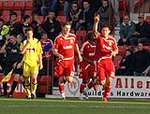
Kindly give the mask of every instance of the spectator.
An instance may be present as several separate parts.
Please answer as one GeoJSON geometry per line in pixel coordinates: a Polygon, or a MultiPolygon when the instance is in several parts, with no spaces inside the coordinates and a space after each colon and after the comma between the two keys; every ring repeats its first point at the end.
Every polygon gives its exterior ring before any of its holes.
{"type": "Polygon", "coordinates": [[[73,0],[63,0],[65,1],[64,4],[64,15],[67,16],[68,16],[70,9],[70,7],[72,3],[72,1],[75,1],[73,0]]]}
{"type": "Polygon", "coordinates": [[[94,12],[98,11],[98,10],[102,5],[102,0],[89,0],[91,5],[91,9],[92,8],[94,12]]]}
{"type": "Polygon", "coordinates": [[[137,50],[138,51],[133,54],[133,67],[134,75],[143,75],[143,72],[147,69],[150,64],[150,52],[147,50],[143,48],[143,44],[142,43],[138,43],[137,50]]]}
{"type": "Polygon", "coordinates": [[[65,4],[65,0],[58,0],[56,10],[55,8],[55,13],[56,11],[57,15],[65,15],[64,12],[64,7],[67,7],[63,5],[65,5],[64,2],[65,4]]]}
{"type": "Polygon", "coordinates": [[[0,19],[0,62],[1,72],[3,72],[4,67],[5,63],[4,60],[5,50],[4,46],[6,39],[3,35],[5,34],[1,34],[4,32],[2,32],[3,30],[3,22],[4,24],[3,19],[0,19]]]}
{"type": "Polygon", "coordinates": [[[150,76],[150,66],[148,66],[146,70],[143,72],[145,74],[143,75],[150,76]]]}
{"type": "Polygon", "coordinates": [[[58,14],[63,15],[67,17],[68,17],[71,6],[72,2],[76,1],[78,0],[58,0],[57,5],[57,10],[54,10],[58,12],[58,14]]]}
{"type": "Polygon", "coordinates": [[[50,5],[50,10],[57,11],[55,10],[57,5],[58,0],[52,0],[50,1],[51,7],[50,5]]]}
{"type": "Polygon", "coordinates": [[[50,37],[49,39],[46,32],[43,32],[41,38],[41,42],[43,51],[42,58],[43,64],[43,68],[40,72],[41,75],[52,75],[52,69],[53,65],[52,67],[53,63],[52,64],[53,61],[53,55],[52,51],[53,47],[53,43],[51,39],[50,41],[50,37]]]}
{"type": "MultiPolygon", "coordinates": [[[[4,50],[3,46],[5,42],[4,40],[3,43],[0,44],[0,68],[1,74],[3,72],[5,64],[4,58],[5,54],[5,50],[4,50]]],[[[0,42],[1,42],[1,41],[0,40],[0,42]]]]}
{"type": "Polygon", "coordinates": [[[83,7],[81,12],[79,16],[79,22],[77,24],[77,28],[78,30],[82,28],[86,29],[87,30],[91,30],[93,25],[93,19],[94,13],[90,7],[90,5],[88,1],[83,1],[83,7]]]}
{"type": "Polygon", "coordinates": [[[46,0],[42,0],[41,3],[42,3],[41,7],[40,11],[41,9],[41,15],[43,16],[47,16],[48,12],[48,1],[46,0]]]}
{"type": "Polygon", "coordinates": [[[62,12],[61,15],[64,15],[64,0],[50,0],[49,2],[50,6],[50,9],[48,10],[56,12],[57,15],[61,14],[59,13],[62,12]]]}
{"type": "Polygon", "coordinates": [[[81,12],[81,8],[80,10],[79,7],[77,3],[78,2],[73,2],[71,6],[71,9],[69,13],[69,18],[68,16],[70,23],[71,21],[72,27],[72,29],[76,30],[77,29],[76,25],[77,27],[77,23],[79,20],[79,16],[81,12]]]}
{"type": "MultiPolygon", "coordinates": [[[[51,8],[51,3],[52,5],[54,0],[37,0],[33,0],[33,8],[32,12],[35,14],[45,16],[48,14],[48,10],[51,8]]],[[[55,0],[56,1],[58,0],[55,0]]]]}
{"type": "Polygon", "coordinates": [[[39,14],[37,15],[41,15],[41,9],[40,11],[42,4],[42,0],[33,0],[33,5],[32,3],[33,7],[33,11],[32,9],[33,13],[39,14]]]}
{"type": "Polygon", "coordinates": [[[97,14],[100,15],[101,18],[100,21],[101,19],[100,24],[100,28],[104,25],[106,24],[110,26],[112,30],[113,26],[114,28],[115,21],[114,16],[114,12],[112,7],[111,2],[108,1],[110,0],[102,0],[102,6],[98,9],[97,14]]]}
{"type": "Polygon", "coordinates": [[[131,39],[133,34],[135,31],[135,23],[131,21],[130,20],[129,16],[127,15],[126,14],[123,18],[123,21],[120,26],[120,38],[118,42],[118,46],[119,45],[129,44],[129,40],[131,39]]]}
{"type": "Polygon", "coordinates": [[[17,13],[15,12],[10,12],[10,19],[8,23],[8,25],[10,28],[10,34],[16,34],[17,35],[21,33],[22,32],[21,23],[18,22],[17,17],[17,13]]]}
{"type": "Polygon", "coordinates": [[[4,47],[6,46],[4,46],[6,42],[6,36],[8,36],[10,30],[9,26],[8,26],[4,24],[4,20],[0,18],[0,65],[2,72],[3,72],[5,64],[4,60],[5,52],[5,48],[4,47]]]}
{"type": "Polygon", "coordinates": [[[56,15],[54,11],[49,11],[47,19],[44,23],[43,26],[44,31],[47,33],[48,37],[52,39],[52,41],[54,41],[56,36],[60,33],[61,29],[61,25],[60,25],[59,21],[56,20],[56,15]]]}
{"type": "Polygon", "coordinates": [[[0,33],[1,39],[2,39],[8,35],[10,31],[10,27],[5,24],[4,20],[0,18],[0,33]]]}
{"type": "Polygon", "coordinates": [[[30,27],[31,25],[31,17],[29,15],[25,15],[23,18],[22,31],[22,32],[25,36],[26,32],[26,29],[30,27]]]}
{"type": "Polygon", "coordinates": [[[129,41],[133,44],[137,44],[138,42],[143,43],[150,43],[150,24],[147,23],[144,19],[144,15],[142,14],[140,14],[138,18],[139,19],[139,23],[137,25],[136,23],[136,28],[134,34],[133,32],[134,37],[129,41]]]}
{"type": "MultiPolygon", "coordinates": [[[[6,52],[5,55],[5,64],[3,74],[4,72],[4,76],[6,76],[10,77],[15,68],[18,61],[19,60],[21,59],[20,51],[19,47],[19,43],[17,42],[17,38],[15,34],[14,34],[10,36],[8,40],[7,38],[7,40],[3,48],[4,48],[6,52]]],[[[7,82],[8,82],[10,78],[7,78],[6,77],[6,81],[5,78],[5,77],[4,78],[2,81],[3,83],[4,95],[7,95],[7,88],[8,90],[7,86],[7,82]]],[[[14,90],[17,85],[17,81],[18,81],[17,79],[15,85],[13,89],[14,90]]],[[[15,79],[17,78],[15,75],[15,79]]],[[[13,95],[13,90],[12,93],[13,95]]]]}
{"type": "Polygon", "coordinates": [[[33,18],[31,23],[32,29],[33,27],[34,37],[40,40],[41,36],[42,29],[41,24],[38,18],[38,15],[37,14],[33,14],[33,18]]]}
{"type": "Polygon", "coordinates": [[[132,58],[133,54],[132,50],[128,49],[128,51],[127,49],[124,57],[123,57],[120,63],[120,67],[119,68],[116,72],[116,75],[120,75],[131,76],[133,75],[133,63],[134,65],[133,60],[133,56],[132,58]]]}

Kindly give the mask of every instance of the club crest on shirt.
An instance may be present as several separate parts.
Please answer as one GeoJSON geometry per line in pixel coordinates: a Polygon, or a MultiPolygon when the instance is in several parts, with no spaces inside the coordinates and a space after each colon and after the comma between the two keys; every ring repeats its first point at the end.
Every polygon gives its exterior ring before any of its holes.
{"type": "Polygon", "coordinates": [[[70,40],[71,45],[74,41],[73,38],[72,40],[70,40]]]}
{"type": "Polygon", "coordinates": [[[103,48],[109,50],[111,50],[111,47],[109,46],[103,45],[103,48]]]}
{"type": "Polygon", "coordinates": [[[112,46],[113,45],[113,41],[111,40],[108,41],[109,46],[112,46]]]}

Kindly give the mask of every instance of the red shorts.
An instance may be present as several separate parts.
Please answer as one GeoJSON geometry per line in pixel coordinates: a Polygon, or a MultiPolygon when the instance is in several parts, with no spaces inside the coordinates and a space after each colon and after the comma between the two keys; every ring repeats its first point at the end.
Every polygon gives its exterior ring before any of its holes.
{"type": "Polygon", "coordinates": [[[107,80],[105,79],[111,77],[114,78],[115,76],[115,69],[112,59],[111,59],[107,58],[109,59],[104,59],[98,62],[98,77],[100,81],[102,81],[107,80]]]}
{"type": "Polygon", "coordinates": [[[80,63],[80,76],[82,79],[87,81],[91,79],[89,78],[91,78],[95,75],[96,69],[95,71],[96,67],[94,64],[90,64],[87,62],[84,61],[80,63]]]}
{"type": "Polygon", "coordinates": [[[66,76],[73,76],[74,74],[73,70],[74,71],[73,67],[74,69],[74,60],[58,60],[57,62],[56,60],[55,70],[55,74],[57,77],[66,76]]]}

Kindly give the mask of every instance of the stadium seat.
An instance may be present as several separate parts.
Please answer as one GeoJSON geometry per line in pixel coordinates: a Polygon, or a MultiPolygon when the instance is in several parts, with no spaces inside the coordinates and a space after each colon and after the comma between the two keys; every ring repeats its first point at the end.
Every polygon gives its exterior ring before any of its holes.
{"type": "Polygon", "coordinates": [[[85,30],[80,30],[78,31],[77,32],[77,39],[81,41],[81,43],[85,42],[86,40],[87,31],[85,30]]]}
{"type": "Polygon", "coordinates": [[[64,16],[64,11],[62,10],[60,11],[58,11],[57,15],[60,16],[64,16]]]}
{"type": "Polygon", "coordinates": [[[12,10],[14,7],[14,1],[12,0],[8,0],[10,1],[3,1],[3,9],[8,10],[12,10]]]}
{"type": "Polygon", "coordinates": [[[68,20],[66,20],[66,16],[57,16],[56,20],[57,19],[60,23],[64,23],[68,20]]]}
{"type": "Polygon", "coordinates": [[[25,10],[24,13],[24,15],[29,15],[32,20],[32,10],[25,10]]]}
{"type": "Polygon", "coordinates": [[[10,15],[9,17],[10,12],[8,10],[4,10],[2,14],[2,18],[3,18],[5,22],[9,21],[9,19],[10,15]]]}
{"type": "Polygon", "coordinates": [[[25,10],[32,10],[33,6],[32,4],[32,0],[29,0],[25,2],[25,10]]]}
{"type": "Polygon", "coordinates": [[[39,85],[38,89],[38,93],[43,94],[45,94],[49,92],[49,86],[45,85],[39,85]]]}
{"type": "Polygon", "coordinates": [[[49,92],[49,88],[51,85],[51,76],[45,75],[41,76],[38,78],[38,84],[39,86],[37,92],[40,94],[45,94],[49,92]]]}
{"type": "Polygon", "coordinates": [[[3,10],[3,3],[4,2],[0,1],[0,10],[3,10]]]}
{"type": "Polygon", "coordinates": [[[51,76],[45,75],[41,76],[41,78],[39,80],[39,84],[42,85],[47,85],[51,84],[51,76]]]}
{"type": "Polygon", "coordinates": [[[25,6],[25,2],[23,1],[15,1],[14,4],[14,10],[23,10],[25,6]]]}
{"type": "Polygon", "coordinates": [[[44,16],[38,16],[38,17],[40,24],[42,24],[44,20],[44,16]]]}

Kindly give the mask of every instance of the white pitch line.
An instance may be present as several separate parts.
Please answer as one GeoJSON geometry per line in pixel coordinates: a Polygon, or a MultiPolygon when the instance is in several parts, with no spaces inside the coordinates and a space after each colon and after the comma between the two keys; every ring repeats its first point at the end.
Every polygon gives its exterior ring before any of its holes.
{"type": "MultiPolygon", "coordinates": [[[[101,101],[97,101],[89,100],[75,100],[77,99],[73,100],[68,99],[70,100],[53,99],[19,99],[11,98],[13,99],[9,98],[0,98],[0,101],[19,101],[34,102],[59,102],[63,103],[61,102],[72,103],[92,103],[101,104],[105,104],[101,101]]],[[[131,101],[110,101],[106,104],[132,104],[130,105],[134,104],[145,105],[150,105],[150,102],[138,101],[133,101],[129,100],[131,101]]]]}
{"type": "Polygon", "coordinates": [[[54,109],[61,108],[65,108],[69,109],[67,108],[71,109],[75,108],[76,109],[82,109],[80,108],[84,109],[82,108],[95,109],[134,109],[139,110],[143,109],[141,110],[145,109],[149,109],[150,111],[150,107],[148,106],[124,106],[118,105],[120,106],[116,106],[106,105],[108,106],[104,105],[98,105],[92,106],[94,105],[90,106],[84,106],[80,107],[82,106],[72,105],[59,105],[61,104],[53,105],[45,105],[39,104],[41,105],[34,104],[30,105],[28,104],[24,104],[20,105],[19,103],[19,105],[13,104],[9,105],[0,105],[1,108],[9,108],[7,109],[12,108],[14,109],[15,108],[19,109],[17,108],[43,108],[54,109]]]}

